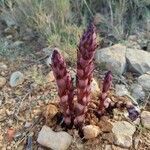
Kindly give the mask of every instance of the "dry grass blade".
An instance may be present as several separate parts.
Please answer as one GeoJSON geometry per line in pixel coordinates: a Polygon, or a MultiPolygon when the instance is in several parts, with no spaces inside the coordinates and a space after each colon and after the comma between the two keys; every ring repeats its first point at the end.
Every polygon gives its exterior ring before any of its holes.
{"type": "Polygon", "coordinates": [[[32,131],[36,126],[37,125],[44,119],[41,117],[41,115],[39,115],[39,117],[34,120],[32,126],[26,131],[22,133],[22,137],[16,142],[14,147],[17,148],[18,148],[19,145],[31,134],[30,131],[32,131]]]}

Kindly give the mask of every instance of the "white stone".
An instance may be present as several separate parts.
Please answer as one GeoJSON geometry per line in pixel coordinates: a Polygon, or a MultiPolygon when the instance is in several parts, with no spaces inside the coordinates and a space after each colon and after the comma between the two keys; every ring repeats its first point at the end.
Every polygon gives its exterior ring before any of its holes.
{"type": "Polygon", "coordinates": [[[54,50],[50,47],[45,47],[47,48],[43,48],[42,50],[45,54],[47,57],[47,55],[51,55],[53,51],[54,50]]]}
{"type": "Polygon", "coordinates": [[[145,89],[150,91],[150,71],[142,75],[138,78],[138,83],[145,89]]]}
{"type": "Polygon", "coordinates": [[[0,88],[2,88],[6,83],[6,79],[4,77],[0,76],[0,88]]]}
{"type": "Polygon", "coordinates": [[[44,125],[39,133],[38,137],[37,142],[43,146],[50,148],[53,150],[67,150],[69,147],[72,141],[72,136],[70,135],[66,132],[62,131],[58,132],[54,132],[52,129],[45,125],[45,127],[44,125]]]}
{"type": "Polygon", "coordinates": [[[127,94],[129,93],[128,90],[125,88],[127,87],[123,84],[117,84],[115,85],[116,95],[121,96],[129,95],[127,94]]]}
{"type": "Polygon", "coordinates": [[[49,68],[52,63],[51,59],[52,55],[52,53],[46,60],[46,64],[49,68]]]}
{"type": "Polygon", "coordinates": [[[25,128],[29,128],[32,124],[31,122],[26,122],[24,126],[25,128]]]}
{"type": "Polygon", "coordinates": [[[83,129],[84,137],[85,139],[89,139],[97,137],[100,133],[100,128],[98,126],[92,125],[87,125],[82,128],[83,129]]]}
{"type": "Polygon", "coordinates": [[[98,50],[97,51],[95,57],[96,57],[96,61],[101,64],[101,63],[106,65],[105,66],[107,70],[111,70],[114,74],[118,74],[120,75],[125,71],[126,63],[125,52],[126,54],[126,47],[120,44],[116,44],[116,45],[106,48],[105,48],[98,50]]]}
{"type": "Polygon", "coordinates": [[[146,72],[150,70],[150,53],[145,51],[136,49],[132,49],[128,48],[126,51],[126,56],[128,63],[129,67],[128,65],[130,71],[139,73],[140,74],[146,73],[146,72]]]}
{"type": "Polygon", "coordinates": [[[0,62],[0,71],[4,71],[8,69],[7,65],[2,62],[0,62]]]}
{"type": "Polygon", "coordinates": [[[112,150],[112,146],[110,145],[105,145],[105,149],[103,150],[112,150]]]}
{"type": "Polygon", "coordinates": [[[142,123],[145,128],[150,129],[150,112],[148,111],[143,111],[141,114],[141,119],[142,123]]]}
{"type": "Polygon", "coordinates": [[[18,86],[18,85],[23,83],[24,79],[24,75],[19,71],[15,71],[17,72],[12,73],[10,79],[10,86],[13,87],[18,86]]]}
{"type": "Polygon", "coordinates": [[[16,41],[9,47],[14,48],[20,47],[25,43],[22,41],[16,41]]]}
{"type": "Polygon", "coordinates": [[[131,147],[132,145],[132,137],[135,131],[136,131],[136,127],[130,124],[129,122],[125,121],[119,121],[113,124],[112,132],[114,133],[115,137],[115,144],[122,147],[127,148],[131,147]]]}

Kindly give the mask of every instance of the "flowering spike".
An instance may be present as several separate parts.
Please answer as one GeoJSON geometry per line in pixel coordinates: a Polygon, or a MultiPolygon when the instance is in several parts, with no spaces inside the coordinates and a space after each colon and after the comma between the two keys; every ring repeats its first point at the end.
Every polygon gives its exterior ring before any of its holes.
{"type": "Polygon", "coordinates": [[[97,47],[96,39],[95,26],[91,23],[88,28],[86,32],[85,31],[80,41],[77,53],[77,103],[75,107],[75,118],[74,122],[76,126],[77,126],[81,125],[84,121],[85,119],[85,115],[87,110],[87,106],[90,99],[91,85],[91,81],[93,76],[93,72],[94,66],[93,62],[95,51],[97,47]]]}
{"type": "Polygon", "coordinates": [[[109,104],[110,103],[106,101],[108,101],[107,97],[107,93],[109,90],[111,86],[112,82],[112,75],[111,71],[108,71],[105,76],[104,79],[103,83],[103,87],[102,92],[99,98],[100,102],[98,113],[100,115],[101,115],[105,112],[106,106],[107,108],[109,104]]]}
{"type": "Polygon", "coordinates": [[[111,71],[108,71],[105,76],[104,79],[103,83],[103,87],[102,92],[99,98],[100,99],[100,103],[98,113],[98,115],[102,116],[100,115],[102,115],[106,112],[112,112],[113,109],[117,108],[121,109],[126,108],[128,112],[129,116],[129,118],[133,121],[137,119],[139,115],[139,109],[131,103],[127,102],[126,103],[122,102],[117,102],[115,103],[110,100],[107,96],[107,93],[111,86],[112,82],[112,75],[111,71]]]}
{"type": "Polygon", "coordinates": [[[108,71],[106,74],[104,79],[102,92],[105,93],[110,89],[112,82],[112,75],[111,71],[108,71]]]}
{"type": "MultiPolygon", "coordinates": [[[[64,123],[68,126],[66,127],[71,127],[73,124],[80,129],[81,129],[83,124],[85,120],[85,116],[87,112],[87,107],[90,100],[91,87],[91,83],[93,76],[94,64],[93,62],[95,51],[97,47],[96,39],[95,26],[91,23],[84,33],[81,39],[78,47],[77,56],[77,74],[76,76],[77,100],[74,106],[74,103],[73,105],[74,91],[72,79],[68,71],[67,72],[67,67],[63,57],[62,56],[59,52],[59,50],[55,48],[52,55],[52,59],[51,64],[54,76],[55,76],[58,90],[58,94],[60,98],[60,102],[63,113],[64,119],[64,123]]],[[[104,114],[105,112],[109,113],[110,112],[115,108],[123,109],[124,108],[128,111],[129,117],[133,122],[139,115],[139,111],[138,108],[131,103],[119,102],[112,102],[110,98],[108,98],[107,93],[110,88],[112,84],[112,75],[111,71],[108,71],[105,76],[103,83],[102,93],[99,97],[100,102],[98,110],[98,115],[100,116],[104,114]]]]}
{"type": "Polygon", "coordinates": [[[70,75],[66,68],[66,64],[63,57],[62,56],[58,51],[59,50],[55,48],[52,55],[52,62],[51,66],[52,66],[53,73],[56,79],[58,91],[58,94],[60,98],[60,102],[63,112],[64,118],[64,122],[67,124],[65,125],[70,125],[72,120],[73,112],[73,95],[74,97],[73,88],[73,83],[70,75]]]}

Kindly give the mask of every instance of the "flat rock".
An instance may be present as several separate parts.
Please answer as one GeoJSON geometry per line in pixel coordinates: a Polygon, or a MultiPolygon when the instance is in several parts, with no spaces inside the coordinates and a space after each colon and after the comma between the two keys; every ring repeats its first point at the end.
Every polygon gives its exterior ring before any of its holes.
{"type": "Polygon", "coordinates": [[[0,88],[2,88],[6,83],[6,79],[4,77],[0,76],[0,88]]]}
{"type": "Polygon", "coordinates": [[[106,48],[101,49],[97,51],[95,57],[96,57],[96,61],[101,64],[104,64],[106,69],[109,70],[111,70],[114,74],[118,74],[120,75],[125,71],[126,63],[125,52],[126,54],[126,47],[120,44],[116,44],[116,45],[106,48]]]}
{"type": "Polygon", "coordinates": [[[150,70],[150,53],[145,51],[136,49],[132,49],[128,48],[126,51],[126,58],[128,63],[128,67],[130,71],[135,72],[141,74],[143,74],[150,70]]]}
{"type": "Polygon", "coordinates": [[[114,133],[115,139],[115,144],[122,147],[127,148],[131,147],[132,145],[132,137],[134,133],[136,130],[135,126],[131,125],[129,122],[125,121],[119,121],[113,124],[112,132],[114,133]]]}
{"type": "Polygon", "coordinates": [[[67,150],[69,147],[72,141],[72,136],[70,135],[66,132],[62,131],[58,132],[54,132],[52,129],[45,125],[45,127],[44,125],[39,133],[38,137],[37,142],[43,146],[48,147],[46,148],[51,148],[53,150],[67,150]]]}
{"type": "Polygon", "coordinates": [[[141,114],[141,118],[142,124],[145,128],[150,129],[150,112],[148,111],[143,111],[141,114]]]}
{"type": "Polygon", "coordinates": [[[150,71],[142,75],[138,78],[138,83],[145,89],[149,91],[150,91],[150,71]]]}
{"type": "Polygon", "coordinates": [[[92,125],[87,125],[82,128],[83,129],[84,137],[85,139],[89,139],[97,137],[100,133],[100,128],[98,126],[92,125]]]}
{"type": "Polygon", "coordinates": [[[145,96],[145,93],[141,85],[139,84],[132,84],[131,87],[131,95],[134,99],[135,97],[135,100],[144,100],[145,96]]]}
{"type": "Polygon", "coordinates": [[[10,78],[10,82],[9,82],[11,87],[13,87],[18,86],[18,85],[23,83],[24,79],[24,75],[19,71],[15,71],[17,72],[12,73],[10,78]]]}

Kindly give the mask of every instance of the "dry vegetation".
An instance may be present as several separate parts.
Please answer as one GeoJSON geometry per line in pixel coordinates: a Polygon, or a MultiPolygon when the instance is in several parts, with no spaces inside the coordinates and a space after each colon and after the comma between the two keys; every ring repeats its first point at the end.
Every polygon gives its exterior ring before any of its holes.
{"type": "Polygon", "coordinates": [[[13,26],[14,25],[18,27],[21,33],[26,32],[26,29],[29,28],[36,32],[36,35],[41,37],[47,45],[54,46],[59,46],[63,50],[75,57],[74,52],[76,50],[76,46],[82,33],[83,29],[92,17],[94,20],[97,25],[98,33],[100,29],[100,34],[102,38],[109,40],[110,45],[114,42],[121,41],[125,39],[130,35],[142,31],[146,31],[150,30],[149,24],[150,20],[150,2],[146,0],[93,0],[84,0],[80,1],[66,0],[59,0],[55,1],[51,0],[4,0],[0,2],[1,10],[1,16],[7,20],[8,24],[13,26]]]}
{"type": "MultiPolygon", "coordinates": [[[[90,21],[93,20],[97,28],[99,46],[104,47],[112,45],[119,42],[123,42],[131,35],[137,34],[141,32],[148,33],[150,30],[150,0],[0,0],[0,61],[6,64],[8,68],[4,71],[0,72],[0,76],[4,76],[7,80],[6,84],[0,90],[0,100],[2,103],[0,106],[0,150],[3,146],[6,148],[1,150],[22,150],[27,147],[30,134],[34,134],[32,137],[32,145],[33,150],[42,149],[46,149],[36,142],[38,134],[42,126],[46,124],[53,128],[56,131],[64,130],[56,123],[57,119],[48,119],[49,113],[53,113],[49,109],[45,109],[49,103],[55,106],[59,109],[58,100],[58,96],[56,86],[52,72],[45,64],[45,54],[43,58],[43,48],[47,47],[51,49],[58,46],[67,59],[67,64],[74,67],[69,68],[73,76],[75,75],[74,66],[76,62],[77,45],[85,28],[90,21]],[[20,85],[12,88],[9,83],[10,75],[17,70],[21,71],[24,74],[25,78],[24,82],[20,85]],[[14,46],[15,41],[23,42],[22,46],[14,46]],[[29,127],[25,128],[25,123],[30,123],[29,127]],[[46,116],[43,118],[43,109],[46,116]]],[[[79,136],[76,129],[68,131],[73,137],[73,142],[69,150],[85,149],[84,150],[94,149],[93,150],[99,149],[100,144],[102,150],[106,149],[106,145],[110,144],[105,138],[102,131],[98,138],[89,140],[84,143],[79,136]]],[[[149,149],[150,141],[150,131],[146,129],[141,125],[136,125],[137,130],[134,135],[134,139],[139,138],[139,150],[149,149]]],[[[94,116],[92,111],[94,106],[97,106],[93,109],[98,110],[97,99],[92,101],[89,107],[88,116],[85,121],[96,126],[98,123],[98,119],[94,116]]],[[[114,84],[108,96],[116,102],[120,99],[115,95],[114,84]]],[[[97,65],[94,73],[99,80],[102,80],[101,74],[102,66],[101,64],[101,71],[97,65]]],[[[143,109],[149,110],[148,97],[143,109]]],[[[121,97],[120,100],[123,101],[130,100],[130,97],[121,97]]],[[[121,148],[113,145],[111,149],[116,150],[121,148]]],[[[115,115],[119,118],[122,114],[115,115]]],[[[122,120],[126,120],[125,116],[122,120]]]]}

